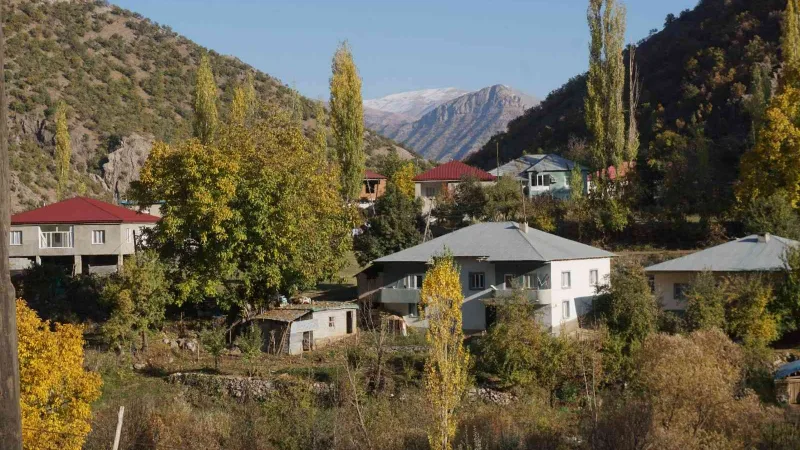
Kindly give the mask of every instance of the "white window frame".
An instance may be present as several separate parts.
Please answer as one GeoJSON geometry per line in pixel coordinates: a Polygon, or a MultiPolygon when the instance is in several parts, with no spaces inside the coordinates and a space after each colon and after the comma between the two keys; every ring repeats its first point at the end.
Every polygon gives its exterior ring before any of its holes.
{"type": "Polygon", "coordinates": [[[599,270],[597,269],[590,269],[589,273],[589,277],[590,285],[595,286],[599,285],[599,270]]]}
{"type": "Polygon", "coordinates": [[[485,272],[469,272],[469,282],[468,280],[470,290],[481,290],[485,289],[486,281],[485,272]]]}
{"type": "Polygon", "coordinates": [[[423,196],[427,198],[435,198],[437,194],[437,190],[435,186],[423,186],[423,196]]]}
{"type": "Polygon", "coordinates": [[[530,274],[526,274],[522,276],[522,280],[523,288],[528,289],[532,289],[532,275],[530,274]]]}
{"type": "Polygon", "coordinates": [[[566,319],[570,319],[572,317],[571,312],[570,300],[563,300],[562,303],[562,318],[566,319]]]}
{"type": "Polygon", "coordinates": [[[22,244],[23,236],[23,232],[20,230],[11,230],[9,236],[9,245],[12,246],[21,246],[22,244]],[[19,239],[14,239],[15,235],[19,239]]]}
{"type": "Polygon", "coordinates": [[[417,290],[421,289],[424,281],[424,274],[411,274],[406,277],[406,289],[413,289],[417,290]],[[419,276],[419,281],[418,279],[419,276]]]}
{"type": "Polygon", "coordinates": [[[129,243],[134,243],[135,240],[134,235],[135,237],[135,232],[133,228],[129,227],[126,230],[126,242],[129,243]]]}
{"type": "Polygon", "coordinates": [[[106,243],[106,234],[105,230],[100,230],[94,229],[96,230],[92,230],[92,244],[95,245],[102,245],[106,243]]]}
{"type": "Polygon", "coordinates": [[[328,322],[329,328],[335,328],[335,317],[333,316],[329,316],[329,320],[328,322]]]}
{"type": "Polygon", "coordinates": [[[561,288],[564,289],[570,289],[571,287],[571,271],[562,271],[561,274],[561,288]],[[567,276],[567,282],[565,285],[564,275],[566,274],[567,276]]]}

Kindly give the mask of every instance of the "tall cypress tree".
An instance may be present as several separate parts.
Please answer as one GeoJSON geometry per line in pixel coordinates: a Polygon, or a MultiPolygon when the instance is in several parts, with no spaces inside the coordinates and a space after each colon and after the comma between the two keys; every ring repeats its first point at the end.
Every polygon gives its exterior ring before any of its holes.
{"type": "Polygon", "coordinates": [[[332,75],[330,81],[330,117],[336,152],[341,169],[343,198],[348,201],[354,201],[360,192],[365,166],[365,159],[363,139],[364,128],[363,105],[361,90],[361,81],[348,44],[344,42],[338,48],[333,58],[332,65],[332,75]]]}
{"type": "Polygon", "coordinates": [[[587,19],[591,36],[589,58],[589,69],[587,77],[587,93],[585,99],[585,119],[588,131],[592,137],[590,144],[590,156],[595,167],[600,168],[606,166],[605,145],[605,130],[603,116],[604,74],[603,65],[603,45],[602,10],[603,0],[590,0],[587,15],[587,19]]]}
{"type": "Polygon", "coordinates": [[[218,117],[217,106],[218,96],[217,87],[211,67],[210,60],[207,54],[203,54],[196,76],[196,83],[194,101],[194,119],[193,128],[194,136],[199,139],[202,143],[207,144],[212,141],[216,131],[218,122],[218,117]]]}
{"type": "Polygon", "coordinates": [[[56,113],[56,134],[55,138],[56,142],[55,157],[57,188],[57,198],[59,201],[65,199],[69,177],[71,153],[72,153],[67,121],[66,106],[64,102],[59,102],[56,113]]]}

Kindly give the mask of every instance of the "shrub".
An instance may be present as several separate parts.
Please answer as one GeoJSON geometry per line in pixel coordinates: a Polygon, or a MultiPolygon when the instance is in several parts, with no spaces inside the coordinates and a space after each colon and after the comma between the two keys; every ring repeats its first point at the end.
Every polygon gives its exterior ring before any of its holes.
{"type": "Polygon", "coordinates": [[[242,357],[248,367],[248,374],[251,376],[255,375],[255,364],[262,351],[263,341],[263,336],[261,328],[257,324],[253,323],[236,338],[235,345],[239,348],[242,353],[242,357]]]}

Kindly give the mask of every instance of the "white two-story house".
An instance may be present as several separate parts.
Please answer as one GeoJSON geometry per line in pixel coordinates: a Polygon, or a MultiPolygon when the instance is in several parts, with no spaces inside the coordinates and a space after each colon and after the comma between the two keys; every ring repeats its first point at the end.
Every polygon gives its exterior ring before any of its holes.
{"type": "Polygon", "coordinates": [[[531,155],[524,155],[488,172],[495,176],[511,177],[517,180],[525,187],[525,191],[529,197],[546,194],[563,199],[568,199],[572,195],[570,183],[571,172],[577,166],[581,172],[582,180],[582,188],[584,192],[588,191],[589,170],[572,161],[555,154],[535,154],[531,155]]]}
{"type": "Polygon", "coordinates": [[[608,283],[612,253],[512,222],[489,222],[472,225],[408,249],[375,260],[372,265],[358,275],[359,299],[392,313],[404,317],[409,324],[415,324],[419,313],[420,290],[427,270],[434,257],[449,250],[459,266],[464,302],[462,308],[463,329],[468,332],[484,331],[490,326],[494,316],[494,308],[518,288],[524,289],[529,299],[541,307],[540,321],[555,334],[578,328],[578,316],[588,311],[599,285],[608,283]]]}
{"type": "Polygon", "coordinates": [[[22,270],[33,264],[56,264],[64,267],[74,274],[112,271],[123,264],[123,256],[135,253],[137,241],[142,237],[142,229],[152,227],[158,222],[159,217],[141,213],[119,206],[98,200],[84,197],[76,197],[12,216],[9,243],[11,270],[22,270]]]}

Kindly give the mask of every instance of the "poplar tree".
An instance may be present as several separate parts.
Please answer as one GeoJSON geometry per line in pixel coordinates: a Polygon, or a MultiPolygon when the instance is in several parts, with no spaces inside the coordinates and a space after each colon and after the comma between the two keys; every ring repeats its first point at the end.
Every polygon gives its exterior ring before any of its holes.
{"type": "Polygon", "coordinates": [[[71,152],[72,154],[70,138],[67,121],[66,106],[64,102],[60,102],[57,108],[56,115],[56,141],[55,158],[57,189],[57,198],[59,201],[65,198],[69,179],[71,152]]]}
{"type": "Polygon", "coordinates": [[[349,45],[345,42],[338,47],[332,61],[332,75],[330,79],[330,112],[331,126],[335,142],[336,155],[341,168],[341,181],[343,197],[348,201],[354,201],[359,195],[365,168],[365,159],[363,139],[364,128],[363,105],[361,90],[361,81],[349,45]]]}
{"type": "Polygon", "coordinates": [[[423,317],[429,322],[426,338],[429,347],[429,351],[424,370],[425,393],[434,411],[433,418],[428,435],[429,445],[434,450],[447,450],[452,448],[452,441],[456,430],[455,411],[467,386],[469,362],[470,358],[463,345],[462,316],[461,309],[463,298],[459,277],[460,271],[450,253],[435,258],[434,265],[425,275],[420,295],[423,317]]]}
{"type": "Polygon", "coordinates": [[[783,82],[788,85],[796,86],[800,81],[800,14],[800,0],[788,0],[787,6],[784,15],[781,39],[781,51],[784,65],[783,82]]]}
{"type": "Polygon", "coordinates": [[[313,138],[317,148],[323,152],[328,157],[328,143],[327,115],[322,101],[316,101],[314,104],[314,115],[316,123],[313,138]]]}
{"type": "Polygon", "coordinates": [[[256,93],[253,82],[252,74],[249,74],[245,83],[234,88],[233,97],[229,114],[229,124],[243,126],[251,122],[255,114],[256,102],[256,93]]]}
{"type": "Polygon", "coordinates": [[[614,0],[590,0],[587,15],[591,38],[589,59],[590,63],[587,79],[587,94],[585,98],[585,120],[592,138],[590,149],[593,164],[600,169],[611,165],[618,165],[625,157],[626,138],[624,98],[625,78],[625,66],[623,56],[625,25],[625,7],[614,0]]]}
{"type": "Polygon", "coordinates": [[[213,140],[218,124],[218,117],[217,104],[218,96],[217,87],[211,67],[210,60],[206,53],[201,58],[200,65],[197,71],[194,100],[194,118],[193,127],[194,137],[198,138],[203,144],[208,144],[213,140]]]}

